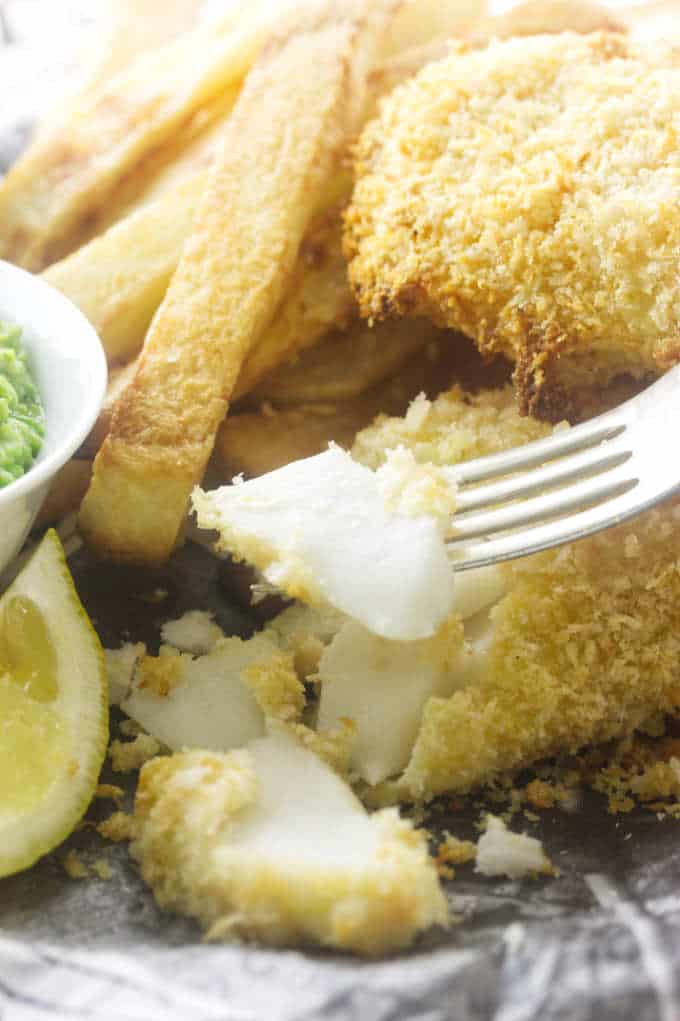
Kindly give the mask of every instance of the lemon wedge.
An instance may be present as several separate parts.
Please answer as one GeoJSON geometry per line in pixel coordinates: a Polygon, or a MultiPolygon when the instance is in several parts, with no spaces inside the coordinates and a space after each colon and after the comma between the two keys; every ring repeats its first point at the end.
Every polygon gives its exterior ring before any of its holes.
{"type": "Polygon", "coordinates": [[[26,868],[57,845],[73,830],[92,798],[106,749],[108,735],[106,679],[101,645],[76,592],[59,540],[54,530],[47,533],[35,554],[0,600],[0,878],[26,868]]]}

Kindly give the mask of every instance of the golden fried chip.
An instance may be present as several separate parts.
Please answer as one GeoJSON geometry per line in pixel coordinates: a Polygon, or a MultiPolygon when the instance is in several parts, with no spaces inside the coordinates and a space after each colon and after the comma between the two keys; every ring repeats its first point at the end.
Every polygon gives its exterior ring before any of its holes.
{"type": "Polygon", "coordinates": [[[169,555],[179,535],[192,487],[200,481],[244,359],[281,301],[301,243],[337,161],[362,118],[366,79],[387,9],[367,2],[338,14],[331,4],[316,5],[289,33],[274,40],[253,67],[226,128],[223,152],[216,165],[179,267],[146,340],[138,371],[114,410],[111,431],[96,459],[92,483],[81,509],[81,531],[100,553],[124,560],[159,563],[169,555]]]}
{"type": "Polygon", "coordinates": [[[199,0],[143,0],[109,0],[100,39],[94,45],[91,59],[86,53],[81,56],[87,65],[74,89],[49,110],[38,129],[53,132],[57,121],[65,124],[69,116],[77,107],[82,98],[112,78],[145,52],[159,48],[192,28],[197,20],[199,0]]]}
{"type": "Polygon", "coordinates": [[[198,174],[177,186],[157,201],[144,207],[45,272],[44,278],[76,304],[98,332],[110,364],[127,360],[138,354],[153,316],[161,302],[178,264],[205,186],[206,174],[198,174]]]}
{"type": "Polygon", "coordinates": [[[412,320],[381,323],[371,327],[365,322],[357,321],[344,332],[333,332],[290,364],[281,366],[260,384],[253,396],[282,405],[343,400],[357,396],[394,374],[413,355],[427,344],[440,338],[444,333],[427,320],[412,320]]]}
{"type": "MultiPolygon", "coordinates": [[[[87,236],[103,234],[45,271],[46,279],[74,302],[95,326],[111,364],[132,359],[141,348],[147,330],[177,265],[208,175],[205,165],[212,159],[223,121],[237,96],[239,84],[211,105],[202,108],[179,138],[148,155],[116,192],[115,201],[104,206],[99,215],[87,224],[87,236]],[[193,168],[197,173],[186,181],[193,168]]],[[[297,263],[283,299],[266,330],[246,359],[235,390],[235,398],[252,390],[263,377],[291,356],[317,342],[329,329],[345,327],[354,315],[356,306],[348,284],[345,261],[341,249],[341,210],[351,194],[351,174],[339,166],[325,190],[315,219],[300,248],[297,263]]],[[[378,66],[369,78],[370,102],[375,107],[379,98],[433,56],[433,50],[421,47],[378,66]]]]}
{"type": "MultiPolygon", "coordinates": [[[[259,411],[234,414],[224,421],[218,434],[212,464],[218,477],[225,481],[242,472],[251,477],[265,473],[297,459],[314,455],[324,450],[332,440],[345,448],[351,446],[357,433],[366,426],[379,414],[403,415],[412,399],[422,392],[433,397],[449,385],[453,377],[458,375],[459,352],[462,345],[462,362],[468,362],[471,346],[462,338],[457,337],[449,331],[439,331],[441,339],[428,345],[405,363],[397,374],[359,395],[345,400],[326,403],[313,402],[276,409],[266,401],[259,411]]],[[[479,356],[473,351],[473,358],[479,363],[479,356]]]]}
{"type": "Polygon", "coordinates": [[[202,172],[205,178],[220,145],[225,121],[230,114],[237,99],[242,82],[238,82],[221,91],[216,99],[200,108],[187,124],[162,146],[153,150],[123,178],[110,200],[84,225],[78,236],[78,244],[81,245],[103,233],[116,223],[142,207],[173,191],[192,176],[202,172]]]}
{"type": "Polygon", "coordinates": [[[67,131],[60,122],[51,133],[42,132],[0,184],[0,256],[36,271],[69,252],[80,227],[107,199],[123,176],[152,149],[162,144],[200,107],[213,99],[219,92],[242,79],[266,37],[269,25],[257,3],[238,13],[233,11],[219,24],[199,28],[187,38],[177,40],[158,51],[143,55],[114,79],[82,97],[70,116],[67,131]]]}
{"type": "MultiPolygon", "coordinates": [[[[301,246],[295,268],[288,283],[285,295],[268,326],[247,357],[240,373],[234,393],[234,400],[249,392],[272,370],[300,351],[314,344],[331,329],[345,327],[357,314],[356,304],[349,286],[346,263],[342,250],[342,220],[340,207],[336,206],[320,215],[312,225],[301,246]]],[[[346,199],[350,194],[349,180],[341,173],[332,181],[338,188],[347,183],[346,199]]]]}
{"type": "MultiPolygon", "coordinates": [[[[171,277],[177,268],[209,176],[206,169],[165,190],[156,201],[147,203],[71,255],[46,269],[44,278],[74,302],[94,326],[102,342],[110,364],[130,361],[141,350],[148,327],[166,292],[171,277]]],[[[338,215],[320,213],[302,243],[285,297],[240,376],[237,393],[248,391],[270,368],[280,363],[287,355],[313,343],[332,326],[342,326],[356,311],[347,280],[346,267],[340,248],[341,223],[338,215]]],[[[335,204],[337,194],[348,189],[347,176],[340,169],[321,199],[335,204]]]]}
{"type": "Polygon", "coordinates": [[[93,458],[96,454],[110,431],[113,409],[122,396],[124,390],[133,379],[137,370],[137,359],[125,365],[116,367],[110,370],[105,398],[95,425],[79,450],[79,456],[93,458]]]}

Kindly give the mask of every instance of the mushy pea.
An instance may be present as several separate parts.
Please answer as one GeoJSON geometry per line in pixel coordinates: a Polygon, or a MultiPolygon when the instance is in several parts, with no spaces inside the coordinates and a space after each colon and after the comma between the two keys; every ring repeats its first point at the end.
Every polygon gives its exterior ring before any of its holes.
{"type": "Polygon", "coordinates": [[[20,328],[0,321],[0,488],[19,478],[28,470],[40,450],[44,435],[44,413],[38,389],[30,370],[20,328]]]}

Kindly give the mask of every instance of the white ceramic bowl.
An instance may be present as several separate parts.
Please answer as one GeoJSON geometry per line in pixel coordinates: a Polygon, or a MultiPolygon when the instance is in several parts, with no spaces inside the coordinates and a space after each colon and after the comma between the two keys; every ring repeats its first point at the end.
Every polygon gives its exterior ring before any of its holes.
{"type": "Polygon", "coordinates": [[[0,490],[0,572],[20,549],[41,506],[53,477],[79,447],[90,431],[100,410],[106,390],[107,368],[105,356],[97,334],[82,313],[65,297],[41,279],[0,260],[0,318],[20,326],[33,375],[37,382],[45,411],[46,431],[42,448],[36,460],[25,475],[0,490]]]}

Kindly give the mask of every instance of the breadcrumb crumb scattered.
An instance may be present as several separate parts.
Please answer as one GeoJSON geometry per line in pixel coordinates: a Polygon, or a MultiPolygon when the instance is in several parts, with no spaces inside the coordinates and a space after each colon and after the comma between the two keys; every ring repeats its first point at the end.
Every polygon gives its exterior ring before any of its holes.
{"type": "Polygon", "coordinates": [[[436,862],[448,865],[461,865],[469,862],[475,860],[477,852],[477,847],[473,842],[465,840],[461,840],[450,834],[446,834],[444,840],[438,845],[436,862]]]}
{"type": "Polygon", "coordinates": [[[167,696],[180,681],[183,671],[183,659],[180,653],[166,646],[161,648],[158,657],[145,655],[139,660],[135,675],[135,688],[146,690],[161,697],[167,696]]]}
{"type": "Polygon", "coordinates": [[[111,879],[113,874],[110,864],[104,858],[98,858],[92,862],[90,867],[94,873],[100,880],[107,881],[111,879]]]}
{"type": "Polygon", "coordinates": [[[299,717],[305,705],[304,689],[295,671],[293,654],[288,652],[273,652],[270,657],[245,667],[240,674],[242,680],[251,690],[265,717],[285,721],[292,721],[299,717]]]}
{"type": "Polygon", "coordinates": [[[75,880],[87,879],[90,874],[88,868],[75,849],[71,849],[62,859],[62,863],[64,870],[70,879],[75,880]]]}
{"type": "Polygon", "coordinates": [[[340,725],[332,729],[323,731],[317,731],[301,723],[293,724],[290,729],[298,741],[306,748],[313,752],[339,775],[345,779],[351,779],[351,761],[356,739],[356,726],[352,720],[348,719],[341,721],[340,725]]]}
{"type": "Polygon", "coordinates": [[[114,772],[127,772],[138,769],[146,762],[159,754],[162,748],[161,744],[150,735],[141,733],[131,741],[125,742],[114,740],[109,747],[112,768],[114,772]]]}
{"type": "Polygon", "coordinates": [[[116,785],[108,784],[99,784],[96,789],[94,797],[98,799],[108,799],[113,801],[119,807],[124,796],[124,792],[122,788],[116,785]]]}
{"type": "Polygon", "coordinates": [[[104,838],[114,843],[124,842],[132,840],[135,834],[135,821],[132,815],[122,811],[116,811],[110,816],[96,825],[97,832],[104,838]]]}

